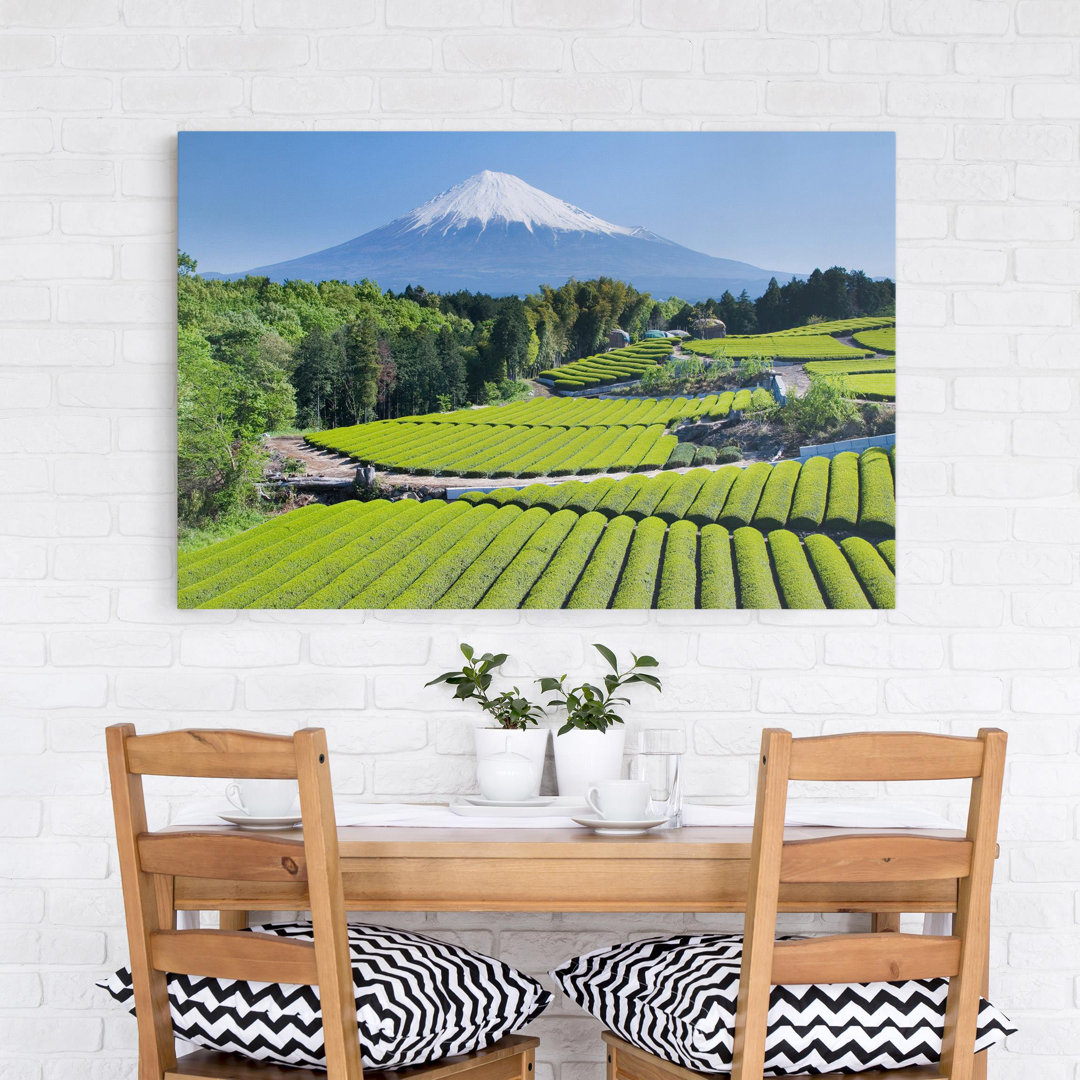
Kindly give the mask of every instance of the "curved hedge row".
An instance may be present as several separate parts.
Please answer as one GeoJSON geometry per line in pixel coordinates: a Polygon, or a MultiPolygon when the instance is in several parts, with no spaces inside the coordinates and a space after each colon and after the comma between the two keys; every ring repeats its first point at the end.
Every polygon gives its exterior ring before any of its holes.
{"type": "MultiPolygon", "coordinates": [[[[582,513],[557,503],[572,501],[569,490],[530,491],[530,497],[547,504],[528,507],[459,501],[345,503],[317,514],[294,512],[198,558],[185,560],[189,580],[181,592],[180,606],[212,608],[506,608],[779,607],[798,608],[891,606],[895,596],[895,545],[885,540],[878,549],[862,537],[847,536],[840,544],[817,532],[802,541],[790,530],[773,529],[768,535],[746,524],[733,531],[713,522],[700,529],[687,517],[669,520],[654,511],[666,501],[685,506],[701,476],[666,474],[607,486],[605,496],[634,494],[632,507],[611,517],[597,509],[582,513]]],[[[591,485],[572,484],[580,501],[591,485]]]]}

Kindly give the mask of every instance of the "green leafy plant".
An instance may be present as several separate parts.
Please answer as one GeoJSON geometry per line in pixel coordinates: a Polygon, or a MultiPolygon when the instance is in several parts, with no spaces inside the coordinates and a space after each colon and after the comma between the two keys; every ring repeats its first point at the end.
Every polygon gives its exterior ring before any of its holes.
{"type": "Polygon", "coordinates": [[[492,696],[488,693],[492,679],[492,672],[506,662],[507,654],[485,653],[477,659],[474,649],[468,643],[460,643],[459,648],[466,661],[461,669],[444,673],[429,681],[425,686],[445,683],[455,688],[453,697],[458,700],[475,700],[482,710],[488,713],[498,726],[507,730],[526,730],[530,724],[535,725],[543,714],[541,707],[523,697],[516,686],[492,696]]]}
{"type": "Polygon", "coordinates": [[[565,674],[557,678],[549,676],[539,679],[542,691],[559,695],[548,702],[548,706],[565,708],[567,712],[566,722],[556,732],[561,735],[575,729],[605,732],[617,723],[625,722],[615,708],[629,704],[629,698],[615,694],[622,687],[636,683],[644,683],[662,692],[660,679],[640,669],[658,667],[658,661],[652,656],[631,654],[634,664],[621,672],[614,651],[603,645],[594,643],[593,647],[600,653],[613,671],[603,677],[603,689],[588,682],[568,689],[565,684],[567,678],[565,674]]]}

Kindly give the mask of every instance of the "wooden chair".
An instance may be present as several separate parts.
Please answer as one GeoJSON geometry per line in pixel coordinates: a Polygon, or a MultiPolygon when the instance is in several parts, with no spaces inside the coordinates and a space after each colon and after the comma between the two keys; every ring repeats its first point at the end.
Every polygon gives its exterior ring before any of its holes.
{"type": "MultiPolygon", "coordinates": [[[[1007,737],[1000,729],[982,729],[976,738],[900,733],[863,733],[796,739],[782,729],[765,729],[762,740],[738,1006],[735,1020],[732,1080],[762,1080],[771,985],[882,981],[950,977],[940,1065],[845,1075],[834,1080],[973,1080],[985,1070],[985,1054],[977,1064],[974,1049],[979,998],[985,989],[991,887],[1007,737]],[[966,837],[953,839],[900,832],[784,841],[784,825],[788,780],[841,781],[947,780],[972,779],[966,837]],[[952,936],[912,935],[889,931],[775,942],[775,924],[781,883],[873,882],[957,879],[957,909],[952,936]]],[[[608,1045],[608,1080],[700,1080],[700,1074],[672,1065],[605,1032],[603,1038],[608,1045]]]]}
{"type": "MultiPolygon", "coordinates": [[[[195,1076],[209,1080],[363,1080],[363,1074],[325,731],[307,728],[290,737],[226,730],[189,730],[137,737],[133,724],[122,724],[107,729],[108,756],[138,1025],[139,1080],[178,1080],[195,1076]],[[327,1071],[262,1064],[237,1055],[202,1050],[177,1060],[166,983],[166,973],[319,986],[327,1071]],[[196,831],[148,832],[141,780],[144,775],[298,780],[304,839],[196,831]],[[313,927],[313,943],[232,929],[176,931],[172,884],[177,876],[265,881],[306,882],[313,927]]],[[[431,1080],[473,1073],[476,1080],[532,1080],[536,1038],[511,1035],[483,1051],[396,1073],[368,1073],[367,1079],[392,1076],[431,1080]]]]}

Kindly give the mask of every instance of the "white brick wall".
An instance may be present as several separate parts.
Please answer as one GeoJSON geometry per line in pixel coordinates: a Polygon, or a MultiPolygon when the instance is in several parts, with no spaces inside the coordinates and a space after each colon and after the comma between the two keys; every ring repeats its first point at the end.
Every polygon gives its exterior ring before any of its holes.
{"type": "MultiPolygon", "coordinates": [[[[688,781],[693,794],[748,795],[758,729],[769,722],[808,732],[897,727],[964,733],[998,722],[1013,734],[995,909],[993,990],[1022,1029],[992,1068],[998,1079],[1072,1080],[1080,1043],[1080,896],[1080,722],[1080,631],[1077,240],[1080,3],[1071,0],[234,0],[0,0],[0,595],[0,860],[0,1072],[6,1080],[123,1080],[133,1076],[133,1025],[87,985],[126,956],[100,741],[105,724],[123,718],[149,731],[187,723],[291,728],[303,720],[328,727],[342,788],[377,796],[448,791],[471,782],[465,715],[420,684],[452,661],[459,636],[513,653],[512,677],[583,666],[591,639],[657,652],[668,690],[635,711],[634,720],[686,724],[693,750],[688,781]],[[896,613],[536,614],[177,613],[173,601],[172,275],[176,129],[445,128],[897,129],[902,422],[901,599],[896,613]]],[[[395,917],[495,950],[533,970],[615,936],[731,919],[460,915],[395,917]]],[[[544,1080],[597,1080],[596,1026],[560,1005],[540,1026],[544,1080]]],[[[155,819],[188,788],[156,788],[155,819]]],[[[933,800],[956,814],[953,793],[933,800]]]]}

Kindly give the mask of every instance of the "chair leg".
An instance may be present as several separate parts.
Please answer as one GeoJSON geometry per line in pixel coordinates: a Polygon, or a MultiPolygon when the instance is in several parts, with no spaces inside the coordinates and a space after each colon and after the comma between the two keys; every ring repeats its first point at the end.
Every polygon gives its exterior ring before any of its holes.
{"type": "Polygon", "coordinates": [[[617,1052],[615,1046],[607,1045],[606,1080],[616,1080],[617,1070],[616,1056],[617,1052]]]}
{"type": "Polygon", "coordinates": [[[871,915],[872,932],[899,932],[900,928],[900,913],[886,912],[876,912],[871,915]]]}
{"type": "Polygon", "coordinates": [[[535,1080],[535,1049],[531,1047],[521,1053],[521,1080],[535,1080]]]}

